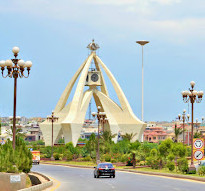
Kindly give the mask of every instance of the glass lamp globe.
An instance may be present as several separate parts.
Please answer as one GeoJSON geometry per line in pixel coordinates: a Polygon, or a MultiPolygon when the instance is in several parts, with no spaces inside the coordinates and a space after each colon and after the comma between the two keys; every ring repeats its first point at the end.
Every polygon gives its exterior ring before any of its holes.
{"type": "Polygon", "coordinates": [[[195,97],[198,93],[195,89],[192,93],[195,97]]]}
{"type": "Polygon", "coordinates": [[[6,61],[2,60],[0,62],[0,67],[5,67],[5,62],[6,61]]]}
{"type": "Polygon", "coordinates": [[[195,86],[195,82],[193,81],[191,81],[190,84],[192,88],[195,86]]]}
{"type": "Polygon", "coordinates": [[[13,47],[12,51],[14,54],[18,54],[20,50],[19,47],[15,47],[17,46],[13,47]]]}
{"type": "Polygon", "coordinates": [[[5,66],[10,67],[14,66],[13,65],[13,62],[10,60],[6,60],[5,62],[5,66]]]}
{"type": "Polygon", "coordinates": [[[32,62],[30,61],[26,61],[25,64],[24,68],[25,67],[29,68],[32,67],[32,62]]]}
{"type": "Polygon", "coordinates": [[[19,59],[18,64],[20,67],[24,67],[25,63],[24,60],[20,60],[19,59]]]}

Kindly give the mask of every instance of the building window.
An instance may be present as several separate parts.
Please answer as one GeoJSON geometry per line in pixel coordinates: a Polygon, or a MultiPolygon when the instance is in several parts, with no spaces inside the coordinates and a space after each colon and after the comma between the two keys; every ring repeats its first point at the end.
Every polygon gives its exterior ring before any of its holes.
{"type": "Polygon", "coordinates": [[[156,140],[156,137],[153,137],[154,140],[156,140]]]}

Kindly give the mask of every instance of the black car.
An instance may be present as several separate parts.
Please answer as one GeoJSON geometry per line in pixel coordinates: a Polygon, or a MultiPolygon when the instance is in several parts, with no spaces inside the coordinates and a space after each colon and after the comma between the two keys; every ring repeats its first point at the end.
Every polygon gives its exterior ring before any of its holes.
{"type": "Polygon", "coordinates": [[[94,173],[94,178],[99,178],[101,176],[109,176],[115,178],[115,169],[111,163],[99,163],[97,167],[93,167],[95,168],[94,173]]]}

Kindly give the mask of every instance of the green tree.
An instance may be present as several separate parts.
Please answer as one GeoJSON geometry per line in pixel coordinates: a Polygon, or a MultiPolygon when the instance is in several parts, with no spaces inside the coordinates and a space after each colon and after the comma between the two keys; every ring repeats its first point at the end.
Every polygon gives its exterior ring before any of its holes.
{"type": "Polygon", "coordinates": [[[178,142],[178,139],[179,135],[180,135],[184,132],[182,128],[177,128],[177,124],[175,124],[174,135],[175,133],[175,142],[178,142]]]}
{"type": "Polygon", "coordinates": [[[96,151],[97,145],[97,141],[94,133],[92,133],[90,137],[88,143],[87,141],[86,148],[88,152],[89,152],[91,157],[92,157],[91,154],[92,156],[92,152],[96,151]]]}

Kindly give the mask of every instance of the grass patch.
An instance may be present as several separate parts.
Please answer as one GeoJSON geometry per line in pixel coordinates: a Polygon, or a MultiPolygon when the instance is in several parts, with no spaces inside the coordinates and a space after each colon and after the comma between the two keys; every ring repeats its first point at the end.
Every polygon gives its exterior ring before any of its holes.
{"type": "Polygon", "coordinates": [[[41,161],[41,163],[47,162],[57,164],[66,164],[70,165],[68,164],[72,165],[87,166],[94,166],[92,167],[96,166],[96,163],[95,163],[91,161],[87,161],[89,162],[85,161],[87,162],[81,161],[77,162],[79,161],[41,161]]]}

